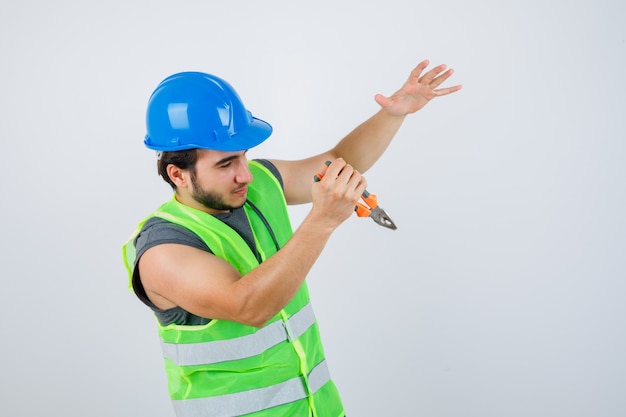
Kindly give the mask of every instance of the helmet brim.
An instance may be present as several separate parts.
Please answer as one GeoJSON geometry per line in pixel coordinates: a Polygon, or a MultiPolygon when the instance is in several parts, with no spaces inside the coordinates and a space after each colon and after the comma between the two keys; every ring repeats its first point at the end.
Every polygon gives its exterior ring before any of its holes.
{"type": "Polygon", "coordinates": [[[259,145],[267,139],[272,134],[273,130],[272,126],[268,123],[253,116],[251,121],[244,130],[235,133],[229,136],[227,140],[220,140],[216,135],[212,138],[205,139],[202,144],[196,143],[187,143],[183,145],[177,145],[173,143],[165,150],[163,146],[156,146],[152,144],[149,135],[145,136],[144,145],[150,149],[160,151],[177,151],[193,149],[204,149],[231,152],[247,150],[259,145]]]}
{"type": "MultiPolygon", "coordinates": [[[[211,149],[230,152],[231,151],[238,151],[247,150],[259,145],[267,139],[272,133],[273,129],[270,124],[262,120],[253,117],[251,121],[242,132],[238,132],[231,136],[229,140],[219,142],[215,147],[209,148],[211,149]]],[[[207,147],[202,147],[205,149],[210,149],[207,147]]]]}

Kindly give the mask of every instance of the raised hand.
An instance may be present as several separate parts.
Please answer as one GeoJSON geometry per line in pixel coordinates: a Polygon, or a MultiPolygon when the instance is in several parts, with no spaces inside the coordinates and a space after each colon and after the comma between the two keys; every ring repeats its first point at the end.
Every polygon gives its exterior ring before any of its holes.
{"type": "Polygon", "coordinates": [[[390,97],[386,97],[381,94],[376,94],[375,99],[378,104],[385,109],[392,115],[401,116],[416,112],[422,108],[432,99],[436,97],[448,95],[461,89],[462,85],[458,85],[451,87],[439,88],[441,84],[449,78],[454,72],[453,68],[448,69],[445,64],[438,65],[422,75],[422,73],[429,64],[429,60],[424,60],[413,69],[409,77],[402,87],[390,97]]]}

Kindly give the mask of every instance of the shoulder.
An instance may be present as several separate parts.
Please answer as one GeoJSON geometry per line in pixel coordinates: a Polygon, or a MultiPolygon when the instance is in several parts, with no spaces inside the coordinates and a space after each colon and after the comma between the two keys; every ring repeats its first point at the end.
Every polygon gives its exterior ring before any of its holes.
{"type": "Polygon", "coordinates": [[[283,189],[284,187],[283,180],[281,175],[277,167],[270,161],[266,159],[254,159],[253,161],[258,163],[265,167],[278,181],[283,189]]]}
{"type": "Polygon", "coordinates": [[[195,234],[189,230],[181,226],[157,217],[153,217],[145,223],[135,239],[135,246],[137,255],[137,259],[147,250],[153,247],[161,244],[174,243],[189,246],[206,251],[211,252],[206,244],[195,234]]]}

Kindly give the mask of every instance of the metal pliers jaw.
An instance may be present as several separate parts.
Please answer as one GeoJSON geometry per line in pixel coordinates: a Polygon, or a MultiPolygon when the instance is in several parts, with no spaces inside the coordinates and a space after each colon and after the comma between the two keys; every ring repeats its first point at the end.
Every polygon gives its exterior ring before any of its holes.
{"type": "Polygon", "coordinates": [[[374,194],[370,194],[366,189],[361,197],[367,206],[361,203],[357,203],[355,210],[358,217],[369,217],[379,225],[396,231],[397,227],[386,211],[378,205],[377,196],[374,194]]]}

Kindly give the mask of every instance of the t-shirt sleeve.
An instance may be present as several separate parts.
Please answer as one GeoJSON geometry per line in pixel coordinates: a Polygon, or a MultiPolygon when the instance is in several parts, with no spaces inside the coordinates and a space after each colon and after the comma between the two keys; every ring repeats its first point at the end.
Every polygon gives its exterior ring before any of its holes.
{"type": "Polygon", "coordinates": [[[147,221],[135,239],[136,257],[136,262],[146,250],[157,245],[170,243],[187,245],[199,249],[211,252],[207,246],[196,234],[181,226],[156,217],[147,221]]]}
{"type": "Polygon", "coordinates": [[[148,299],[140,279],[137,265],[140,258],[148,249],[161,244],[180,244],[189,246],[212,253],[206,244],[196,235],[184,227],[180,226],[157,217],[153,217],[146,222],[135,239],[136,256],[132,280],[133,290],[140,300],[153,309],[157,307],[148,299]]]}

